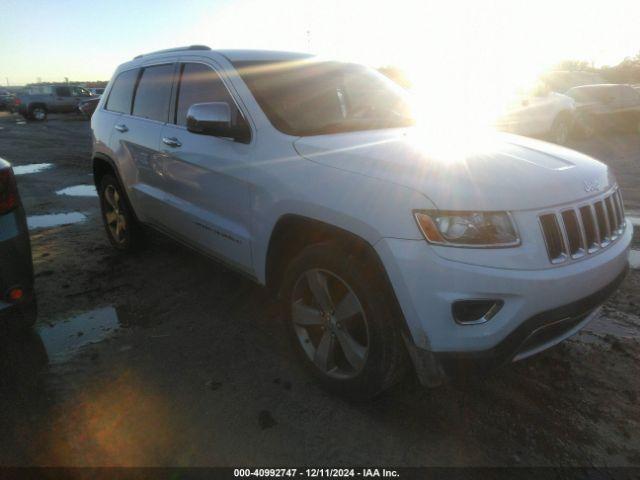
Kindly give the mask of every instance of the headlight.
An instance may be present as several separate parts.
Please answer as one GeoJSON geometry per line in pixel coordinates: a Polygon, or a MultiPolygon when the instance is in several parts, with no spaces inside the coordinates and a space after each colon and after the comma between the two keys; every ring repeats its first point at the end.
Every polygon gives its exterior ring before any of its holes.
{"type": "Polygon", "coordinates": [[[420,229],[427,240],[431,243],[448,246],[475,247],[512,247],[520,244],[520,240],[511,216],[508,212],[462,212],[421,210],[413,212],[420,229]]]}

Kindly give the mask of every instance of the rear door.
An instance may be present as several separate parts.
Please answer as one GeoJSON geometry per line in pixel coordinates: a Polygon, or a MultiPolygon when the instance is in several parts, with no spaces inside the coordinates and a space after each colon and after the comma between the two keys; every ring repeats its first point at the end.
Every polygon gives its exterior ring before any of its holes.
{"type": "MultiPolygon", "coordinates": [[[[133,93],[130,106],[124,105],[131,110],[123,112],[114,125],[111,140],[121,175],[124,177],[130,199],[140,220],[156,223],[160,220],[164,199],[162,175],[158,175],[157,171],[161,167],[158,151],[161,131],[168,118],[169,109],[175,66],[173,62],[145,66],[136,71],[136,83],[133,93]]],[[[111,102],[111,95],[107,103],[108,110],[111,102]]]]}
{"type": "Polygon", "coordinates": [[[251,272],[250,213],[249,162],[252,150],[251,142],[243,143],[230,139],[192,133],[185,128],[188,108],[195,103],[227,102],[231,109],[233,123],[247,125],[247,113],[242,111],[227,83],[211,64],[185,60],[179,67],[179,85],[176,92],[175,111],[170,122],[164,127],[161,135],[162,169],[157,174],[163,177],[167,194],[167,204],[163,212],[165,222],[173,232],[200,248],[219,257],[245,271],[251,272]]]}

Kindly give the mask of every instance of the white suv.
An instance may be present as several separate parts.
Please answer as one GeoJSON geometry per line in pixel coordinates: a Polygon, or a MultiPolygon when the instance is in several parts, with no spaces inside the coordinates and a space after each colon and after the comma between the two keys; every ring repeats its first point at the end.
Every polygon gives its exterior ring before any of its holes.
{"type": "Polygon", "coordinates": [[[94,174],[108,236],[113,246],[124,251],[141,245],[142,225],[151,226],[227,264],[278,293],[283,302],[286,328],[301,358],[327,387],[352,395],[371,396],[390,386],[411,363],[423,384],[434,386],[465,368],[479,369],[527,357],[563,340],[584,326],[625,275],[633,226],[625,221],[619,189],[607,166],[580,153],[542,142],[501,133],[461,159],[430,155],[413,123],[403,92],[371,68],[290,53],[255,51],[211,51],[208,47],[194,46],[139,56],[118,68],[92,118],[94,174]]]}

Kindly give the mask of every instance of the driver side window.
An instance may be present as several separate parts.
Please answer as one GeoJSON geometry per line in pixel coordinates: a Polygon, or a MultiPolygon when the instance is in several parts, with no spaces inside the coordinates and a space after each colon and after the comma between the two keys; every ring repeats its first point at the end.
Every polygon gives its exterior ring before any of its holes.
{"type": "Polygon", "coordinates": [[[90,92],[87,90],[81,87],[72,87],[71,92],[73,96],[82,97],[87,97],[91,96],[90,92]]]}
{"type": "Polygon", "coordinates": [[[208,66],[198,63],[185,63],[181,65],[180,82],[176,103],[176,107],[175,124],[185,126],[188,109],[194,104],[200,103],[219,102],[224,102],[230,105],[231,112],[232,124],[243,124],[244,120],[236,105],[226,87],[218,74],[208,66]]]}

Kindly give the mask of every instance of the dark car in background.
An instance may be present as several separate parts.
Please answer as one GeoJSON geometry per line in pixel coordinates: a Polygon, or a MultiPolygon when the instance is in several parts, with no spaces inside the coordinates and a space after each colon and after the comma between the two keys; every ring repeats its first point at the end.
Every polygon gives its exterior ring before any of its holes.
{"type": "Polygon", "coordinates": [[[588,135],[598,132],[617,130],[640,132],[640,91],[629,85],[619,84],[599,84],[597,85],[588,85],[571,88],[566,94],[574,99],[576,104],[576,125],[581,133],[588,135]]]}
{"type": "Polygon", "coordinates": [[[34,280],[30,242],[25,213],[21,202],[11,164],[0,158],[0,330],[19,330],[26,329],[35,323],[36,316],[36,302],[34,290],[34,280]]]}
{"type": "Polygon", "coordinates": [[[14,102],[15,96],[14,94],[8,91],[4,90],[0,90],[0,110],[10,110],[11,106],[14,102]]]}
{"type": "Polygon", "coordinates": [[[92,94],[85,88],[77,86],[64,84],[60,85],[51,85],[33,86],[24,94],[19,95],[15,103],[15,110],[26,118],[33,120],[41,121],[46,119],[49,113],[64,113],[77,112],[77,108],[81,101],[92,97],[92,94]]]}

